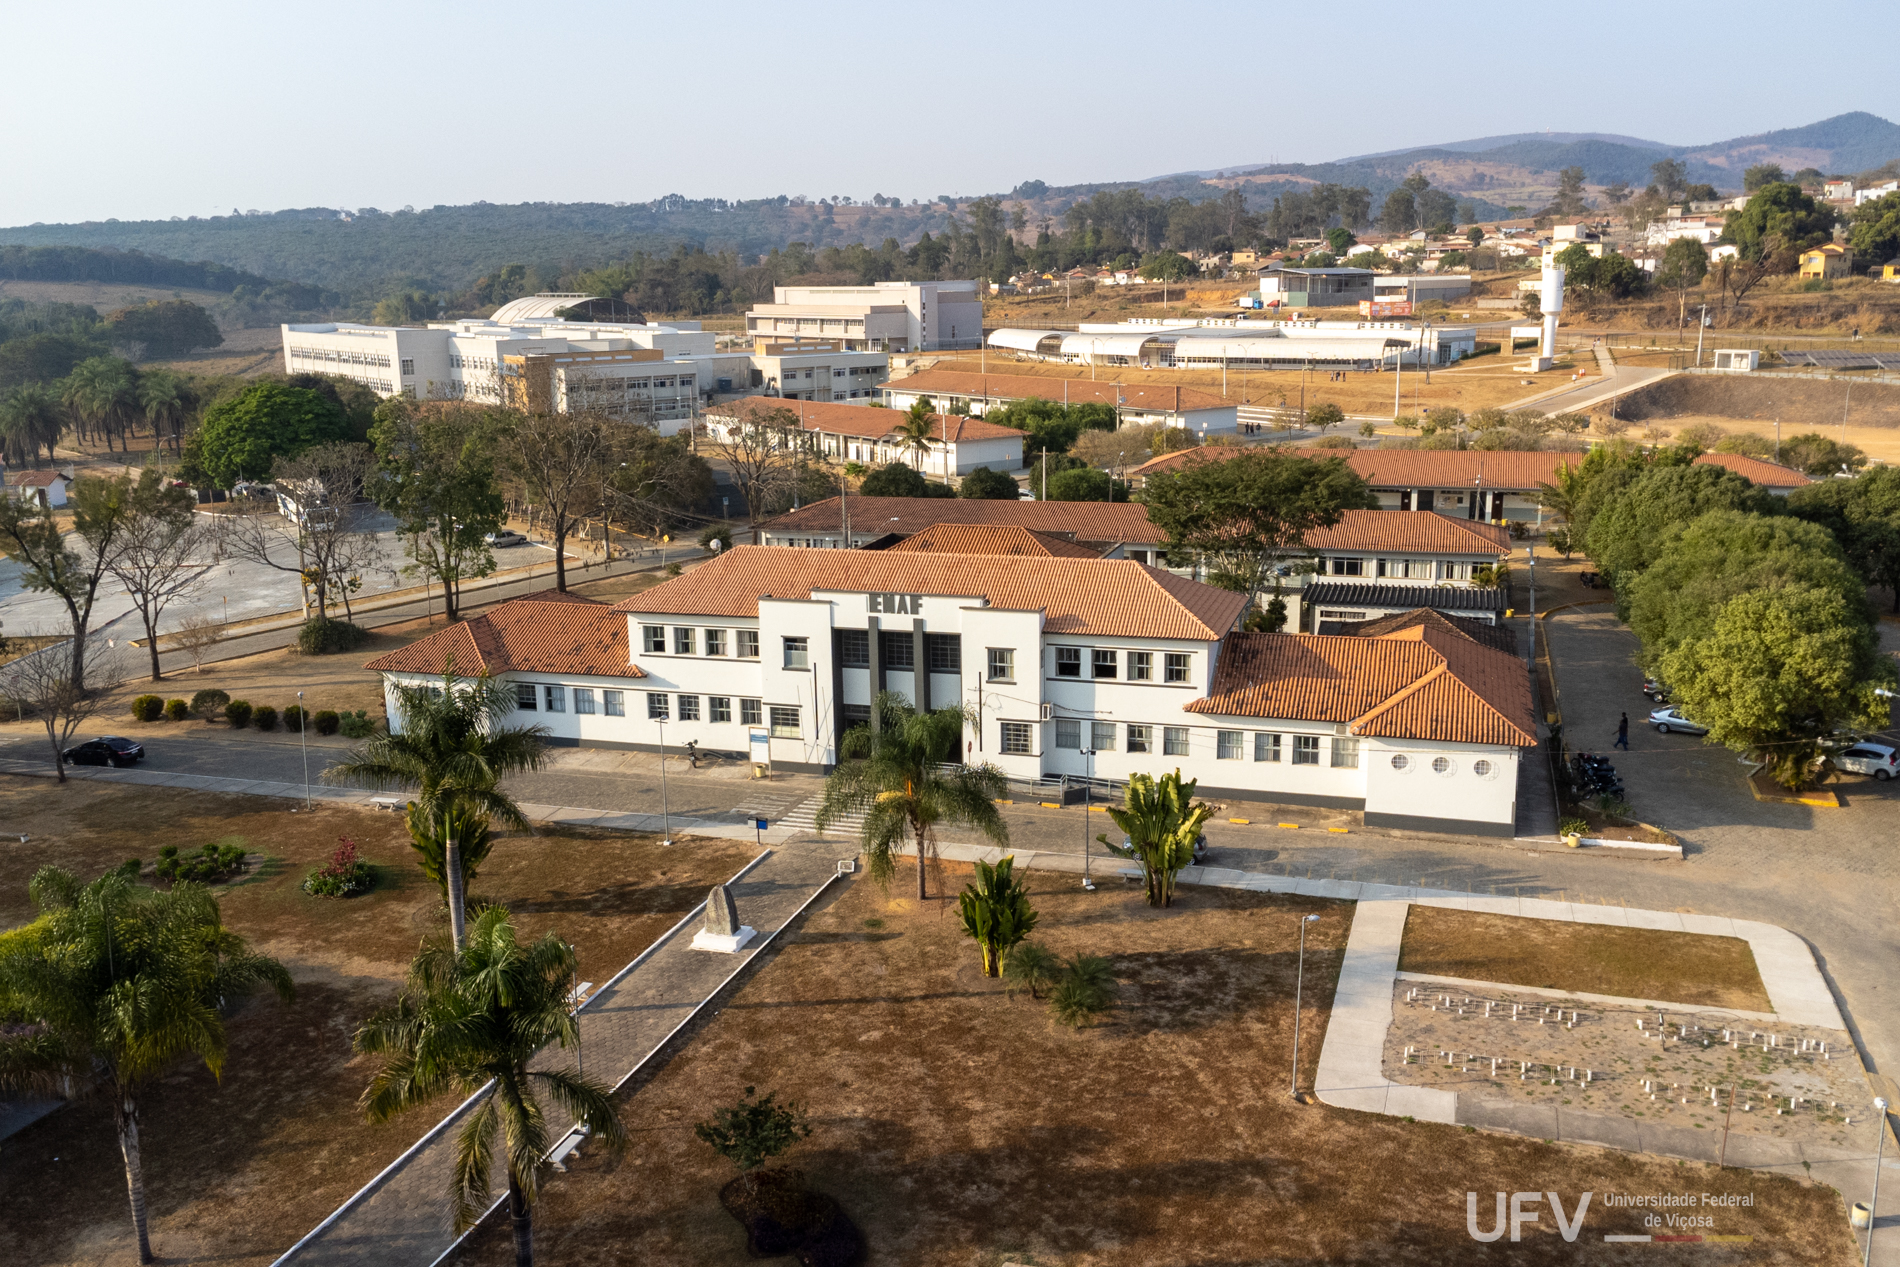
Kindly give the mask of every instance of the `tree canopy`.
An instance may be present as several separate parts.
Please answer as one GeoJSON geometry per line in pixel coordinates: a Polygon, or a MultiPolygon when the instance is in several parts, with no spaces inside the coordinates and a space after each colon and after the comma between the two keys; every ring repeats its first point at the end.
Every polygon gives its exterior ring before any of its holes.
{"type": "Polygon", "coordinates": [[[1742,210],[1728,215],[1720,242],[1735,245],[1743,260],[1758,261],[1772,255],[1803,250],[1828,239],[1835,220],[1835,213],[1801,191],[1799,186],[1786,183],[1770,183],[1757,190],[1742,210]]]}
{"type": "Polygon", "coordinates": [[[186,447],[187,466],[199,469],[220,488],[230,488],[243,479],[257,480],[269,476],[274,459],[294,457],[317,445],[348,440],[348,427],[342,407],[316,390],[267,381],[254,384],[236,396],[211,407],[186,447]]]}
{"type": "Polygon", "coordinates": [[[955,496],[955,490],[951,486],[927,480],[921,472],[902,462],[891,462],[872,471],[863,481],[858,491],[860,496],[879,497],[942,498],[955,496]]]}
{"type": "Polygon", "coordinates": [[[1900,467],[1881,467],[1850,479],[1825,479],[1794,491],[1788,498],[1789,512],[1829,530],[1845,558],[1868,585],[1885,585],[1894,591],[1894,610],[1900,613],[1900,467]]]}
{"type": "Polygon", "coordinates": [[[1854,207],[1848,241],[1862,265],[1881,265],[1900,258],[1900,193],[1891,193],[1854,207]]]}
{"type": "Polygon", "coordinates": [[[1226,460],[1199,462],[1178,471],[1149,477],[1144,495],[1150,519],[1168,535],[1170,550],[1206,554],[1214,563],[1214,583],[1250,593],[1262,589],[1270,566],[1303,553],[1306,532],[1338,523],[1347,509],[1377,509],[1379,503],[1367,484],[1341,457],[1296,454],[1276,449],[1255,449],[1226,460]]]}
{"type": "Polygon", "coordinates": [[[199,348],[215,348],[225,341],[216,323],[204,308],[187,300],[152,301],[115,312],[105,317],[105,333],[115,346],[138,344],[143,354],[133,359],[159,359],[180,356],[199,348]]]}
{"type": "Polygon", "coordinates": [[[1626,584],[1656,560],[1670,525],[1683,525],[1711,511],[1728,509],[1768,514],[1775,510],[1770,494],[1735,473],[1717,465],[1673,462],[1653,464],[1611,497],[1589,523],[1586,536],[1586,551],[1618,588],[1619,615],[1628,616],[1626,584]]]}
{"type": "Polygon", "coordinates": [[[969,499],[1007,500],[1012,501],[1019,499],[1020,489],[1015,479],[1004,472],[981,467],[963,477],[957,491],[958,496],[969,499]]]}

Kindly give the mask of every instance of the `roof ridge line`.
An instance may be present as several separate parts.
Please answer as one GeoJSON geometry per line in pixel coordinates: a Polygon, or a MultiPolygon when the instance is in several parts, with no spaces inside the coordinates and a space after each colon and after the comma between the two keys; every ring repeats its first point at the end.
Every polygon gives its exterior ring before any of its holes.
{"type": "Polygon", "coordinates": [[[1441,676],[1450,676],[1468,691],[1468,686],[1449,673],[1446,659],[1440,650],[1419,638],[1416,643],[1427,648],[1437,661],[1428,672],[1415,679],[1389,697],[1358,717],[1347,722],[1349,733],[1355,733],[1358,727],[1396,706],[1441,676]]]}

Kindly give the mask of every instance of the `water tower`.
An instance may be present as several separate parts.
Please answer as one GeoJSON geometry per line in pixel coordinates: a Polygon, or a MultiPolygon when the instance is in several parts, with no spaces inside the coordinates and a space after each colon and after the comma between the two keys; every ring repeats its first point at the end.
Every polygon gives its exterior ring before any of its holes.
{"type": "Polygon", "coordinates": [[[1542,329],[1539,349],[1529,368],[1540,372],[1550,370],[1557,354],[1556,335],[1559,315],[1562,311],[1565,277],[1565,270],[1558,266],[1547,266],[1542,269],[1540,296],[1540,304],[1542,315],[1542,329]]]}

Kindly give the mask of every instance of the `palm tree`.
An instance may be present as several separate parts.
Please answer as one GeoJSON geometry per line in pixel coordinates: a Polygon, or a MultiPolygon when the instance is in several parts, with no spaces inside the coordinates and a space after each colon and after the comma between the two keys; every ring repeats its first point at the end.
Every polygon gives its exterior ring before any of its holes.
{"type": "Polygon", "coordinates": [[[1193,800],[1199,780],[1182,781],[1179,768],[1158,780],[1143,773],[1132,774],[1125,793],[1125,807],[1107,807],[1108,814],[1127,837],[1127,846],[1114,845],[1104,833],[1096,836],[1113,854],[1138,861],[1144,874],[1148,905],[1170,907],[1178,872],[1193,861],[1194,844],[1213,809],[1209,805],[1193,800]]]}
{"type": "Polygon", "coordinates": [[[993,764],[954,765],[965,727],[976,724],[970,712],[959,706],[918,714],[900,694],[882,691],[873,705],[876,725],[860,725],[846,732],[840,745],[844,762],[828,777],[815,826],[820,830],[848,814],[862,813],[861,845],[870,875],[886,887],[894,875],[896,855],[907,834],[917,847],[918,898],[926,898],[926,855],[935,851],[930,832],[940,822],[966,822],[1000,845],[1008,845],[1008,829],[995,803],[1008,789],[1004,773],[993,764]]]}
{"type": "Polygon", "coordinates": [[[585,1124],[593,1138],[617,1152],[627,1141],[607,1087],[571,1071],[529,1067],[532,1057],[551,1041],[565,1047],[579,1040],[578,1020],[568,1001],[578,961],[573,948],[551,932],[530,946],[519,945],[507,910],[492,906],[479,915],[462,950],[433,938],[412,963],[407,986],[396,1003],[372,1016],[354,1037],[355,1051],[387,1057],[359,1101],[370,1121],[380,1123],[410,1109],[427,1106],[445,1090],[467,1097],[486,1087],[488,1093],[467,1116],[457,1134],[450,1198],[458,1235],[479,1220],[488,1205],[498,1129],[501,1135],[518,1267],[532,1267],[532,1212],[539,1172],[552,1141],[537,1091],[585,1124]]]}
{"type": "Polygon", "coordinates": [[[43,384],[35,382],[19,385],[0,402],[0,440],[8,462],[18,466],[29,460],[39,466],[42,448],[51,456],[64,425],[57,398],[43,384]]]}
{"type": "Polygon", "coordinates": [[[184,420],[195,402],[194,393],[185,379],[174,371],[163,369],[153,369],[140,374],[137,386],[138,401],[144,415],[153,428],[156,449],[168,434],[175,453],[179,451],[184,420]]]}
{"type": "Polygon", "coordinates": [[[931,433],[938,424],[928,398],[919,398],[906,412],[895,428],[901,450],[917,458],[916,466],[920,473],[925,471],[932,445],[937,440],[931,433]]]}
{"type": "Polygon", "coordinates": [[[294,992],[289,975],[278,961],[248,952],[242,939],[223,928],[217,901],[204,886],[183,881],[166,893],[135,884],[133,863],[85,885],[59,867],[41,867],[28,886],[40,918],[0,958],[0,993],[27,1023],[0,1039],[0,1088],[70,1095],[101,1090],[111,1095],[141,1263],[153,1262],[143,1187],[137,1096],[150,1080],[166,1072],[181,1055],[195,1055],[218,1077],[228,1049],[219,1005],[258,984],[268,984],[287,1002],[294,992]]]}
{"type": "Polygon", "coordinates": [[[455,947],[464,945],[466,865],[458,840],[486,834],[491,818],[523,832],[533,829],[515,801],[499,788],[504,775],[541,769],[548,728],[541,726],[506,728],[498,724],[516,705],[512,687],[501,687],[486,675],[471,679],[457,678],[451,658],[446,665],[441,686],[404,685],[396,687],[397,726],[365,743],[324,773],[324,778],[382,789],[414,788],[417,792],[410,816],[413,846],[428,859],[440,842],[442,876],[455,947]]]}

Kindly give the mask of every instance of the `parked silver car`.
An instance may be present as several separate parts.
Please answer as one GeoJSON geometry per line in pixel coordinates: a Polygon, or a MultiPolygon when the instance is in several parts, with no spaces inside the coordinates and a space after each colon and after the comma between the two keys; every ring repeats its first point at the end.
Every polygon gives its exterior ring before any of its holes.
{"type": "Polygon", "coordinates": [[[1653,711],[1649,716],[1649,720],[1659,733],[1667,734],[1672,732],[1694,735],[1706,735],[1709,729],[1688,719],[1674,706],[1653,711]]]}
{"type": "Polygon", "coordinates": [[[484,538],[484,543],[493,548],[502,548],[528,544],[528,538],[517,532],[510,530],[502,530],[486,534],[484,538]]]}
{"type": "Polygon", "coordinates": [[[1835,764],[1841,771],[1869,775],[1880,781],[1891,780],[1900,770],[1900,751],[1886,745],[1864,742],[1856,744],[1832,757],[1835,764]]]}

